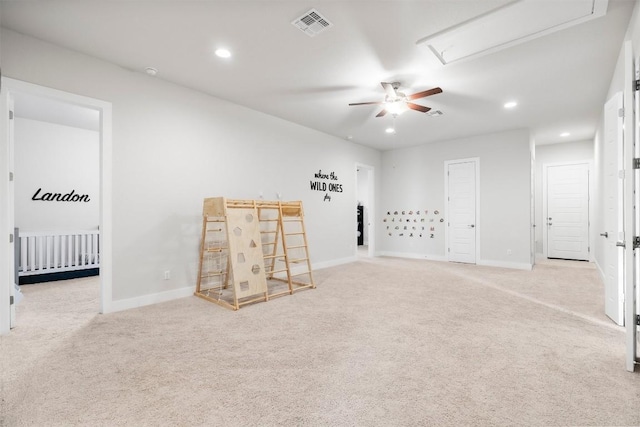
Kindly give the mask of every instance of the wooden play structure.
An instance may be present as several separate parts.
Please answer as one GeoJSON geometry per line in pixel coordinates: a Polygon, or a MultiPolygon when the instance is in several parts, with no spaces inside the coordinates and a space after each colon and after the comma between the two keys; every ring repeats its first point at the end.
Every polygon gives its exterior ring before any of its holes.
{"type": "Polygon", "coordinates": [[[241,306],[279,296],[292,294],[298,290],[316,287],[313,280],[304,221],[302,201],[233,200],[220,197],[204,199],[198,278],[195,295],[230,309],[238,310],[241,306]]]}

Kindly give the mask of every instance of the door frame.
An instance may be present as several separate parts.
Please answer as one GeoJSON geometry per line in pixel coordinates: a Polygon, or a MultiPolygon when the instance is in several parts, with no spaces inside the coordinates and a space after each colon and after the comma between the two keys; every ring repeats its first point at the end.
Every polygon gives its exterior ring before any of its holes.
{"type": "MultiPolygon", "coordinates": [[[[7,177],[14,171],[13,159],[9,155],[13,150],[14,142],[9,133],[9,107],[16,93],[52,99],[96,110],[100,113],[100,171],[100,257],[100,313],[107,313],[113,311],[112,290],[112,104],[108,102],[1,76],[0,115],[4,131],[0,133],[0,152],[4,160],[0,162],[0,176],[7,177]]],[[[10,293],[14,283],[13,243],[3,239],[5,243],[0,246],[0,282],[0,335],[10,333],[10,293]]],[[[0,186],[0,230],[4,230],[5,236],[14,234],[13,214],[15,201],[10,195],[8,180],[0,186]]]]}
{"type": "Polygon", "coordinates": [[[624,326],[624,313],[625,247],[625,226],[624,221],[626,213],[624,209],[627,204],[624,200],[624,190],[625,180],[623,175],[624,169],[625,144],[624,135],[624,122],[620,113],[624,105],[623,91],[618,91],[605,101],[603,112],[603,123],[602,182],[603,186],[602,190],[603,198],[602,224],[604,232],[599,235],[605,237],[603,248],[603,256],[602,277],[604,285],[605,313],[612,321],[620,326],[624,326]],[[609,131],[615,130],[615,141],[609,141],[609,131]],[[615,269],[615,275],[611,274],[610,265],[615,269]]]}
{"type": "Polygon", "coordinates": [[[543,254],[544,258],[548,258],[548,229],[547,225],[548,211],[547,189],[548,179],[548,167],[567,166],[586,164],[588,168],[588,204],[589,226],[588,232],[589,258],[589,262],[594,262],[594,251],[590,249],[594,248],[594,238],[592,230],[591,222],[594,217],[594,209],[592,201],[594,196],[593,192],[594,190],[593,176],[594,162],[591,160],[579,160],[568,162],[557,162],[543,163],[542,168],[543,172],[542,177],[542,218],[541,225],[546,228],[542,231],[543,247],[543,254]]]}
{"type": "Polygon", "coordinates": [[[447,225],[445,228],[445,254],[447,262],[450,262],[449,241],[449,170],[449,165],[459,163],[464,163],[473,162],[475,167],[475,228],[476,232],[475,245],[475,263],[476,265],[480,264],[480,251],[481,245],[480,241],[481,229],[480,206],[480,157],[474,157],[472,158],[467,158],[444,161],[444,200],[446,208],[445,211],[445,221],[447,225]]]}
{"type": "MultiPolygon", "coordinates": [[[[365,170],[367,171],[367,177],[368,185],[367,189],[369,202],[368,211],[368,222],[362,226],[367,228],[368,244],[367,257],[374,257],[376,253],[376,224],[375,220],[376,216],[375,185],[375,167],[370,165],[356,162],[354,169],[356,187],[354,192],[355,198],[354,206],[357,206],[358,198],[358,169],[365,170]]],[[[356,243],[354,253],[357,258],[358,252],[358,247],[356,243]]],[[[356,225],[357,218],[352,222],[356,225]]],[[[352,211],[357,214],[355,210],[352,211]]],[[[357,231],[353,234],[356,235],[357,231]]]]}
{"type": "Polygon", "coordinates": [[[623,156],[624,184],[623,195],[624,247],[623,252],[624,262],[623,289],[625,300],[623,305],[624,313],[626,344],[626,369],[631,372],[635,371],[635,366],[639,361],[637,352],[638,327],[636,323],[636,315],[639,303],[636,299],[639,273],[636,267],[638,249],[634,248],[634,236],[640,235],[639,230],[634,227],[636,223],[635,216],[634,192],[640,190],[634,185],[636,172],[632,165],[634,154],[638,152],[638,147],[634,145],[637,122],[634,116],[634,94],[636,70],[634,63],[632,42],[629,40],[624,42],[624,63],[623,120],[624,125],[623,136],[623,156]]]}

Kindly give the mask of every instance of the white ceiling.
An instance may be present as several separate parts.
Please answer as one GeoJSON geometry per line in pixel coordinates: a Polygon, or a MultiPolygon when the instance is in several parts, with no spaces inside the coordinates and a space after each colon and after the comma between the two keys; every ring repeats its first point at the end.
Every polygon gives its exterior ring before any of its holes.
{"type": "MultiPolygon", "coordinates": [[[[606,16],[474,59],[441,66],[417,41],[507,4],[513,0],[332,1],[278,0],[86,1],[1,1],[1,26],[100,58],[141,73],[149,66],[159,69],[157,77],[175,83],[342,138],[383,150],[518,128],[529,128],[537,144],[591,139],[594,135],[635,0],[609,0],[606,16]],[[380,106],[347,106],[353,102],[380,101],[385,97],[380,82],[400,81],[406,95],[439,86],[444,92],[415,102],[445,113],[435,117],[409,110],[396,119],[396,135],[383,132],[395,120],[389,115],[376,119],[380,106]],[[334,25],[311,38],[290,23],[313,7],[334,25]],[[234,55],[225,61],[212,54],[221,45],[230,49],[234,55]],[[513,99],[520,103],[515,110],[504,110],[503,103],[513,99]],[[572,133],[567,139],[558,136],[564,130],[572,133]]],[[[544,8],[555,2],[576,0],[538,0],[544,8]]],[[[501,28],[486,28],[488,33],[499,32],[501,28]]]]}

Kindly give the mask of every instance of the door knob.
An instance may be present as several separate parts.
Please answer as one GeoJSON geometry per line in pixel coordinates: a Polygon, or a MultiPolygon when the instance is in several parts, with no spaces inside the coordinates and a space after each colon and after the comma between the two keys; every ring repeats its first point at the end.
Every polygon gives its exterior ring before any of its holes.
{"type": "Polygon", "coordinates": [[[606,238],[608,238],[608,232],[603,232],[605,233],[600,233],[600,236],[602,236],[606,238]]]}
{"type": "Polygon", "coordinates": [[[469,225],[469,228],[474,228],[475,226],[476,225],[473,224],[469,225]]]}

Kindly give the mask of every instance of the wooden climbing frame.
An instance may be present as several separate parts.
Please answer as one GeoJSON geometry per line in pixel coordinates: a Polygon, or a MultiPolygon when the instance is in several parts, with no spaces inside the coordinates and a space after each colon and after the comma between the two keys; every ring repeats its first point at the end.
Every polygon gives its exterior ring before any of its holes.
{"type": "Polygon", "coordinates": [[[313,279],[301,201],[236,200],[218,197],[204,199],[198,278],[195,295],[236,311],[243,305],[268,300],[274,297],[290,294],[302,289],[315,288],[313,279]]]}

